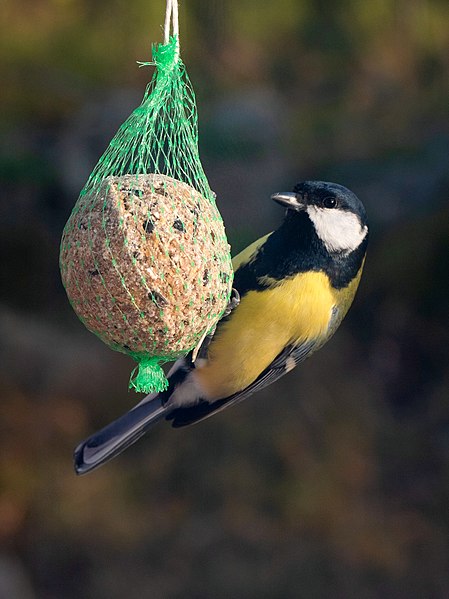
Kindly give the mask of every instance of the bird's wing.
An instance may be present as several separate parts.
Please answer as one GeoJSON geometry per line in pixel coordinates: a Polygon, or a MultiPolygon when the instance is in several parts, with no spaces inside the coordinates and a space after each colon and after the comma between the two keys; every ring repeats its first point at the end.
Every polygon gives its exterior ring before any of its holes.
{"type": "Polygon", "coordinates": [[[230,396],[211,403],[202,401],[192,406],[181,408],[176,408],[167,415],[166,419],[172,421],[172,426],[177,428],[199,422],[220,411],[245,399],[254,393],[266,387],[280,378],[319,349],[330,337],[334,333],[340,319],[339,310],[334,306],[328,327],[328,334],[321,338],[309,341],[299,345],[287,345],[264,371],[247,387],[241,391],[230,396]]]}
{"type": "Polygon", "coordinates": [[[259,250],[270,236],[272,233],[270,233],[260,238],[252,243],[233,258],[232,261],[233,268],[235,273],[242,267],[252,262],[257,255],[259,250]]]}
{"type": "Polygon", "coordinates": [[[308,342],[298,346],[287,346],[257,378],[256,380],[243,390],[230,396],[211,403],[205,401],[201,401],[197,404],[193,406],[175,409],[166,416],[166,419],[172,421],[172,426],[176,428],[196,423],[230,406],[242,401],[254,393],[266,387],[280,378],[313,353],[323,343],[319,340],[308,342]]]}

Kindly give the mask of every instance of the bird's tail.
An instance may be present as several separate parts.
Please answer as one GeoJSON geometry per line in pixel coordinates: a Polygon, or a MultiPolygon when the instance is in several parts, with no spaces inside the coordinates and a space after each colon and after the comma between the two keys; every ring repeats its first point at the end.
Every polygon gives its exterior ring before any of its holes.
{"type": "Polygon", "coordinates": [[[155,394],[147,397],[129,411],[79,444],[74,451],[74,462],[76,474],[84,474],[100,466],[120,453],[146,433],[151,426],[168,414],[169,409],[164,406],[159,395],[155,394]]]}

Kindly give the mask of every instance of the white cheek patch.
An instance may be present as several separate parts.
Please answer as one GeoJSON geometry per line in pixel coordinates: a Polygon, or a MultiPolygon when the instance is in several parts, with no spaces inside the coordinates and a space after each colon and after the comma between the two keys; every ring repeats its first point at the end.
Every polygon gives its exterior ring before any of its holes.
{"type": "Polygon", "coordinates": [[[367,226],[362,227],[358,218],[355,214],[343,210],[323,208],[312,205],[307,207],[307,212],[314,226],[316,232],[328,251],[333,252],[343,252],[348,253],[356,249],[367,235],[367,226]]]}

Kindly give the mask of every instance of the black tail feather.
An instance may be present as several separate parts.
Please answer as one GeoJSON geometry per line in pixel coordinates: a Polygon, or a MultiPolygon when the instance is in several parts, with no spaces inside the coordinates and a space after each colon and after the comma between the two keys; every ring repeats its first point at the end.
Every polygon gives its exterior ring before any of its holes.
{"type": "Polygon", "coordinates": [[[153,398],[142,402],[125,414],[79,444],[74,451],[74,466],[77,474],[84,474],[95,469],[119,454],[145,434],[151,426],[167,415],[169,410],[164,406],[159,395],[153,398]]]}

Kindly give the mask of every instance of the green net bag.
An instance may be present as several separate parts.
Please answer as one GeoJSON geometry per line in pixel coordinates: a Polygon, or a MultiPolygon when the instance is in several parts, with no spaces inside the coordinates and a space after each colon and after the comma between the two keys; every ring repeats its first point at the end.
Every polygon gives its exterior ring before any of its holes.
{"type": "Polygon", "coordinates": [[[128,354],[139,363],[131,377],[130,387],[145,392],[162,390],[168,386],[160,363],[177,358],[196,346],[204,334],[214,327],[227,305],[232,287],[232,265],[223,223],[200,161],[198,151],[197,116],[194,92],[179,54],[178,36],[174,34],[167,42],[153,47],[153,63],[155,71],[141,104],[120,127],[83,188],[63,232],[60,254],[62,280],[72,306],[84,325],[114,349],[128,354]]]}

